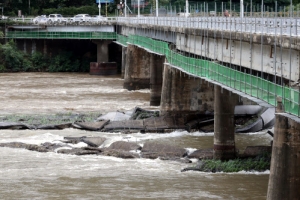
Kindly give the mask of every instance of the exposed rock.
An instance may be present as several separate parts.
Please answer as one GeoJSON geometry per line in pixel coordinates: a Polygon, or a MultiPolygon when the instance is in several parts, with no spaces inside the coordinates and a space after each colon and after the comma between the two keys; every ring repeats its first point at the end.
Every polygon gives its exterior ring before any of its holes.
{"type": "Polygon", "coordinates": [[[129,118],[132,120],[138,120],[148,118],[154,117],[158,117],[159,115],[159,111],[150,111],[137,107],[136,107],[133,112],[131,117],[129,118]]]}
{"type": "Polygon", "coordinates": [[[145,158],[155,159],[159,157],[171,157],[169,158],[183,157],[186,155],[187,151],[184,149],[169,145],[156,142],[146,142],[143,147],[142,150],[142,157],[145,158]]]}
{"type": "Polygon", "coordinates": [[[200,149],[195,151],[187,156],[189,158],[205,159],[212,159],[213,157],[213,150],[212,148],[210,149],[200,149]]]}
{"type": "Polygon", "coordinates": [[[103,144],[103,142],[107,139],[103,137],[83,137],[81,141],[87,144],[92,147],[98,147],[103,144]]]}
{"type": "Polygon", "coordinates": [[[272,151],[272,147],[270,146],[247,146],[244,152],[241,156],[242,157],[255,157],[264,153],[270,153],[270,155],[272,151]]]}
{"type": "Polygon", "coordinates": [[[63,144],[59,144],[47,142],[44,143],[43,144],[42,142],[41,147],[43,147],[49,151],[56,151],[54,150],[62,147],[67,147],[71,148],[71,146],[63,144]]]}
{"type": "Polygon", "coordinates": [[[0,122],[0,129],[11,129],[15,130],[24,129],[35,129],[36,127],[32,125],[28,125],[23,123],[17,122],[0,122]]]}
{"type": "Polygon", "coordinates": [[[62,142],[76,144],[80,142],[82,142],[83,138],[86,138],[86,136],[81,136],[83,137],[64,137],[65,140],[67,140],[62,142]]]}
{"type": "Polygon", "coordinates": [[[71,125],[76,128],[89,130],[94,131],[100,130],[106,125],[109,123],[109,120],[103,120],[105,121],[93,122],[76,122],[71,125]]]}
{"type": "Polygon", "coordinates": [[[140,157],[139,154],[126,151],[121,150],[111,149],[105,148],[107,149],[103,149],[103,152],[100,154],[106,156],[110,156],[126,159],[138,158],[140,157]]]}
{"type": "Polygon", "coordinates": [[[117,141],[113,143],[107,148],[110,149],[121,150],[126,151],[137,150],[141,150],[142,148],[141,146],[133,142],[117,141]]]}
{"type": "Polygon", "coordinates": [[[51,129],[55,129],[62,130],[60,129],[70,128],[72,125],[72,123],[64,123],[66,124],[61,124],[45,125],[39,125],[35,128],[39,129],[43,129],[46,130],[51,129]]]}
{"type": "Polygon", "coordinates": [[[128,120],[130,119],[130,115],[125,114],[121,112],[110,112],[97,118],[97,121],[107,120],[110,121],[121,121],[128,120]]]}
{"type": "Polygon", "coordinates": [[[133,129],[139,130],[143,130],[145,129],[144,125],[144,121],[142,120],[128,120],[126,121],[117,121],[111,122],[102,129],[102,131],[117,131],[124,130],[122,131],[129,130],[135,130],[133,129]]]}
{"type": "Polygon", "coordinates": [[[19,142],[13,142],[9,143],[0,143],[0,147],[18,148],[22,148],[33,151],[43,152],[47,152],[50,151],[46,148],[45,147],[32,144],[27,144],[19,142]]]}
{"type": "Polygon", "coordinates": [[[56,152],[59,153],[65,154],[78,155],[85,155],[98,154],[102,151],[100,149],[98,150],[91,150],[87,149],[87,150],[83,148],[74,148],[72,149],[61,149],[56,152]]]}

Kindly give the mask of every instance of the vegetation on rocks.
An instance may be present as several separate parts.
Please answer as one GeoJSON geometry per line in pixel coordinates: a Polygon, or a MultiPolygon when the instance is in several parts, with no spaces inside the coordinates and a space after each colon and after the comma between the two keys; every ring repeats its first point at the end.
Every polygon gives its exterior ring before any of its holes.
{"type": "Polygon", "coordinates": [[[99,112],[93,112],[81,114],[75,113],[70,113],[59,113],[51,115],[45,115],[47,114],[41,115],[29,115],[23,114],[19,115],[15,114],[0,116],[0,122],[21,122],[27,124],[33,125],[40,124],[48,124],[46,125],[57,124],[69,123],[80,122],[91,122],[95,121],[95,119],[101,115],[99,112]]]}
{"type": "Polygon", "coordinates": [[[191,170],[195,171],[212,172],[224,172],[228,173],[229,172],[250,171],[265,171],[270,169],[271,155],[270,153],[264,153],[262,154],[257,156],[253,158],[243,158],[245,159],[239,158],[235,159],[226,161],[216,160],[212,159],[202,160],[198,162],[197,166],[185,168],[181,171],[187,171],[191,170]]]}

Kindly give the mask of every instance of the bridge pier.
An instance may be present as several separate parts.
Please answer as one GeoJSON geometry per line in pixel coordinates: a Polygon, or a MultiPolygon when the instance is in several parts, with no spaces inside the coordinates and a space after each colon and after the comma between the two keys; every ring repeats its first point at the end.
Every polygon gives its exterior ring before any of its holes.
{"type": "Polygon", "coordinates": [[[109,61],[109,57],[108,44],[109,44],[112,42],[108,40],[94,40],[96,41],[92,41],[96,44],[97,44],[97,63],[107,62],[109,61]]]}
{"type": "Polygon", "coordinates": [[[221,88],[222,87],[218,85],[214,85],[214,95],[215,93],[214,100],[215,98],[214,105],[214,148],[213,155],[214,159],[226,160],[234,158],[236,154],[235,149],[235,135],[234,114],[234,110],[235,106],[238,102],[238,96],[225,89],[221,88]]]}
{"type": "Polygon", "coordinates": [[[126,89],[131,90],[136,90],[141,89],[150,88],[150,56],[151,58],[150,53],[149,53],[143,49],[137,47],[133,45],[128,45],[127,48],[125,73],[124,76],[124,83],[123,87],[126,89]]]}
{"type": "Polygon", "coordinates": [[[268,188],[267,200],[271,200],[292,199],[299,199],[300,195],[300,169],[299,171],[300,163],[300,122],[299,118],[294,116],[290,116],[284,113],[280,108],[281,104],[281,100],[280,100],[276,111],[274,133],[270,174],[268,188]]]}
{"type": "Polygon", "coordinates": [[[124,79],[125,74],[126,60],[127,51],[127,47],[122,47],[122,54],[121,69],[121,77],[124,79]]]}
{"type": "Polygon", "coordinates": [[[159,106],[161,101],[161,96],[163,77],[163,70],[164,66],[165,56],[161,56],[154,54],[150,54],[150,105],[153,106],[159,106]]]}
{"type": "Polygon", "coordinates": [[[186,114],[191,114],[196,113],[203,114],[207,111],[213,112],[213,91],[211,87],[202,80],[200,78],[192,77],[166,64],[164,67],[163,80],[160,110],[162,115],[174,115],[178,114],[182,116],[186,114]]]}

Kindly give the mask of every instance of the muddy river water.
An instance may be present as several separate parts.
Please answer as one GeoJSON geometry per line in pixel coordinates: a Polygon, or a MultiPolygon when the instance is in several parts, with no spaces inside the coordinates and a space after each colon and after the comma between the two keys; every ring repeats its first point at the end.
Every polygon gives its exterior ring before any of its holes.
{"type": "MultiPolygon", "coordinates": [[[[188,164],[170,161],[143,159],[125,159],[92,155],[80,156],[51,153],[40,153],[22,149],[0,148],[0,193],[1,199],[256,199],[266,199],[269,174],[269,171],[261,172],[215,173],[208,173],[191,171],[181,172],[183,168],[194,165],[195,163],[188,164]]],[[[129,91],[123,89],[123,80],[118,76],[92,76],[88,74],[68,73],[9,73],[0,75],[0,115],[13,114],[45,114],[63,112],[79,113],[84,112],[99,112],[103,113],[119,110],[130,110],[137,106],[147,109],[159,109],[149,105],[150,94],[149,90],[129,91]]],[[[187,149],[192,151],[198,148],[210,148],[213,144],[213,133],[177,131],[169,133],[149,133],[143,134],[139,133],[127,134],[103,132],[90,132],[71,128],[62,130],[0,130],[0,143],[14,141],[37,144],[62,140],[64,136],[102,136],[109,139],[102,146],[108,146],[113,142],[119,140],[132,141],[142,145],[147,140],[163,140],[167,142],[187,149]]],[[[266,130],[258,133],[236,134],[236,147],[242,150],[248,145],[269,145],[272,138],[266,132],[266,130]]],[[[84,145],[80,143],[76,146],[84,145]]]]}

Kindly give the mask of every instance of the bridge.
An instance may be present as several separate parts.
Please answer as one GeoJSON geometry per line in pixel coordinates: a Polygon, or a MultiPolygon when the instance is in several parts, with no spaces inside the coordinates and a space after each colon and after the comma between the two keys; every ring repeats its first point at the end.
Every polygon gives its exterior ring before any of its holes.
{"type": "Polygon", "coordinates": [[[270,17],[216,17],[206,16],[204,17],[125,17],[113,18],[96,25],[60,25],[38,26],[29,24],[13,25],[7,25],[5,37],[16,39],[84,39],[95,40],[98,45],[98,62],[105,62],[107,58],[106,41],[112,41],[122,46],[122,67],[124,79],[124,88],[131,90],[146,88],[151,88],[150,105],[159,105],[162,114],[181,115],[199,112],[214,111],[215,132],[214,137],[214,158],[219,159],[229,159],[235,156],[234,126],[233,119],[235,105],[255,104],[267,108],[276,108],[276,114],[270,178],[269,180],[268,199],[295,199],[299,197],[300,175],[300,137],[299,82],[300,18],[270,17]]]}

